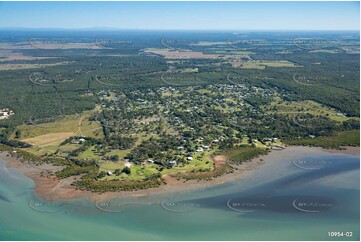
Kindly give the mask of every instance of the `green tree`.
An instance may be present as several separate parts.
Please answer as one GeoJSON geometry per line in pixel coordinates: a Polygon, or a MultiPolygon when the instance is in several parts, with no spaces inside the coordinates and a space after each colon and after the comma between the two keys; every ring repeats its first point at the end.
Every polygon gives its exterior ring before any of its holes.
{"type": "Polygon", "coordinates": [[[98,179],[100,179],[106,176],[107,173],[104,171],[100,171],[97,176],[98,179]]]}
{"type": "Polygon", "coordinates": [[[115,175],[118,176],[121,174],[121,170],[120,169],[116,169],[115,171],[115,175]]]}
{"type": "Polygon", "coordinates": [[[127,175],[131,174],[131,169],[128,167],[124,167],[122,171],[123,172],[126,174],[129,174],[127,175]]]}
{"type": "Polygon", "coordinates": [[[20,130],[16,130],[15,134],[15,138],[20,138],[21,136],[21,131],[20,130]]]}

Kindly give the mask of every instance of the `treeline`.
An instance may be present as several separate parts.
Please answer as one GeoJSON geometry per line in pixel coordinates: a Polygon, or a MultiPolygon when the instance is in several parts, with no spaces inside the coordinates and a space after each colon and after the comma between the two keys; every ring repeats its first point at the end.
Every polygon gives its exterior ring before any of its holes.
{"type": "Polygon", "coordinates": [[[20,141],[16,140],[9,140],[6,138],[0,137],[0,143],[11,147],[18,148],[28,148],[32,146],[32,145],[25,142],[20,141]]]}
{"type": "Polygon", "coordinates": [[[251,147],[247,146],[242,146],[242,147],[235,149],[231,149],[223,151],[222,154],[223,154],[228,158],[231,163],[238,164],[249,161],[260,156],[265,155],[269,152],[268,151],[260,148],[251,147]]]}
{"type": "Polygon", "coordinates": [[[213,178],[215,178],[225,174],[232,173],[233,173],[234,169],[232,166],[227,163],[226,163],[219,166],[214,166],[214,169],[211,171],[198,171],[194,170],[190,172],[186,172],[180,173],[171,174],[171,176],[178,179],[191,180],[210,180],[213,178]]]}
{"type": "Polygon", "coordinates": [[[284,142],[290,145],[291,145],[314,146],[326,148],[330,148],[341,149],[343,145],[344,146],[360,146],[360,130],[351,130],[347,131],[340,131],[331,136],[321,136],[313,138],[303,138],[297,139],[287,140],[284,142]]]}
{"type": "Polygon", "coordinates": [[[19,158],[23,162],[27,162],[35,165],[50,164],[57,166],[64,166],[71,165],[70,161],[66,159],[58,157],[45,157],[47,156],[40,157],[34,154],[22,149],[12,147],[2,144],[0,144],[0,151],[8,151],[11,156],[19,158]]]}
{"type": "Polygon", "coordinates": [[[97,167],[95,166],[82,166],[74,165],[70,165],[63,169],[64,170],[58,171],[55,174],[55,175],[60,178],[66,178],[72,176],[80,175],[83,174],[87,174],[96,170],[97,170],[97,167]]]}
{"type": "Polygon", "coordinates": [[[84,177],[79,181],[75,181],[74,185],[81,190],[84,190],[96,192],[106,192],[113,191],[111,192],[124,191],[133,191],[152,188],[157,187],[163,184],[164,182],[161,178],[149,179],[142,181],[129,181],[109,180],[105,180],[97,181],[93,179],[88,179],[84,177]]]}

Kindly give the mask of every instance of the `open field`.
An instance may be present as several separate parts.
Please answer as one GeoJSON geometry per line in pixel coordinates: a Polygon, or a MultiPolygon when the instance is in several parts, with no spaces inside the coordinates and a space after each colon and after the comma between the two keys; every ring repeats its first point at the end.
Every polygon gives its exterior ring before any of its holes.
{"type": "Polygon", "coordinates": [[[190,59],[194,58],[209,59],[213,59],[218,58],[221,56],[214,54],[204,54],[201,52],[190,51],[186,51],[178,50],[180,51],[175,51],[168,49],[145,49],[145,52],[150,53],[152,53],[164,56],[164,58],[169,59],[190,59]]]}
{"type": "MultiPolygon", "coordinates": [[[[45,123],[22,125],[18,126],[17,130],[21,131],[21,135],[20,139],[23,140],[31,138],[35,138],[44,135],[56,133],[72,133],[75,135],[81,136],[83,132],[91,136],[96,136],[95,134],[96,130],[100,129],[99,123],[92,121],[93,122],[88,121],[84,121],[84,118],[90,115],[93,111],[89,111],[82,114],[67,115],[63,117],[58,120],[49,123],[45,123]]],[[[15,137],[15,134],[12,135],[15,137]]]]}
{"type": "Polygon", "coordinates": [[[254,54],[254,52],[248,51],[244,51],[236,50],[238,51],[232,50],[221,50],[217,48],[215,48],[214,51],[215,54],[220,54],[225,55],[223,54],[232,55],[237,55],[248,56],[252,54],[254,54]]]}
{"type": "Polygon", "coordinates": [[[288,61],[245,61],[247,62],[242,62],[241,68],[250,69],[260,69],[262,70],[266,68],[267,67],[303,67],[288,61]]]}
{"type": "Polygon", "coordinates": [[[12,70],[29,69],[37,69],[41,68],[54,66],[61,65],[67,65],[71,63],[69,62],[58,62],[60,63],[44,64],[1,64],[0,62],[0,71],[12,70]]]}
{"type": "Polygon", "coordinates": [[[18,53],[7,50],[2,50],[3,53],[1,54],[0,59],[0,64],[1,62],[14,61],[26,61],[41,60],[50,59],[55,57],[36,57],[25,55],[21,53],[18,53]]]}
{"type": "Polygon", "coordinates": [[[359,120],[359,117],[348,117],[332,108],[323,105],[314,101],[310,100],[298,101],[299,102],[294,101],[288,102],[290,101],[285,101],[278,97],[275,97],[273,101],[269,104],[262,107],[264,110],[270,113],[274,113],[287,115],[291,115],[291,116],[299,114],[303,114],[307,113],[316,116],[324,116],[329,118],[337,122],[341,122],[346,121],[352,119],[359,120]]]}
{"type": "MultiPolygon", "coordinates": [[[[141,165],[133,165],[130,167],[131,173],[129,175],[122,173],[118,176],[114,173],[116,169],[122,170],[125,166],[125,160],[121,160],[117,161],[99,161],[100,167],[100,171],[106,172],[111,171],[113,174],[109,176],[102,178],[102,180],[110,180],[117,179],[124,180],[139,181],[143,180],[148,177],[159,173],[162,175],[171,174],[192,172],[205,171],[212,171],[214,168],[214,162],[210,155],[215,151],[208,151],[203,153],[198,153],[194,156],[192,161],[187,164],[178,164],[174,165],[170,170],[166,168],[161,171],[158,170],[159,165],[149,163],[145,162],[141,165]]],[[[112,154],[112,155],[116,154],[125,156],[124,155],[130,151],[124,150],[123,151],[115,152],[108,153],[108,155],[112,154]]],[[[94,154],[87,153],[88,155],[83,156],[89,158],[98,159],[100,158],[93,155],[94,154]]]]}
{"type": "Polygon", "coordinates": [[[23,139],[20,141],[26,142],[34,146],[43,147],[47,146],[58,145],[63,141],[68,138],[74,135],[76,133],[72,132],[66,132],[62,133],[51,133],[37,136],[33,138],[23,139]]]}

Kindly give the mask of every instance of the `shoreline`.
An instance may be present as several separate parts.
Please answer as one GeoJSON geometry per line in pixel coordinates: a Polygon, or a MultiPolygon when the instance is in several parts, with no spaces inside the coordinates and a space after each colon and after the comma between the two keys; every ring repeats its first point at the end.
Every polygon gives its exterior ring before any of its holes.
{"type": "Polygon", "coordinates": [[[47,164],[38,167],[30,165],[26,162],[22,162],[22,158],[13,157],[6,151],[0,152],[0,158],[6,162],[6,168],[15,169],[19,171],[24,175],[33,180],[35,184],[34,191],[36,195],[45,200],[52,201],[63,200],[61,201],[83,198],[87,198],[94,202],[104,201],[121,197],[147,197],[151,195],[163,195],[181,192],[185,192],[212,187],[232,182],[233,181],[242,179],[249,175],[252,171],[260,168],[263,164],[276,161],[277,153],[284,151],[282,156],[289,155],[294,152],[307,153],[312,150],[320,152],[335,153],[339,153],[351,155],[360,155],[360,147],[343,147],[343,150],[331,149],[326,149],[319,147],[297,146],[289,146],[281,151],[272,151],[269,153],[238,165],[231,165],[235,168],[233,173],[226,174],[207,180],[179,180],[166,174],[163,178],[168,184],[157,187],[141,190],[97,193],[95,192],[78,190],[71,184],[82,176],[71,177],[63,179],[59,179],[54,176],[50,178],[44,176],[45,170],[50,170],[54,171],[62,169],[62,167],[58,167],[47,164]]]}
{"type": "Polygon", "coordinates": [[[360,155],[360,147],[348,146],[343,146],[341,150],[335,149],[328,149],[322,148],[323,151],[330,153],[339,153],[351,155],[360,155]]]}

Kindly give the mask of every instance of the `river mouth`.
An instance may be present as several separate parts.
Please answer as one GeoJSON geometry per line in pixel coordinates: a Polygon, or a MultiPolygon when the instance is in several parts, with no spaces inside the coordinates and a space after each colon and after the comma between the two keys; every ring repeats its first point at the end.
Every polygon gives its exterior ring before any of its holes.
{"type": "Polygon", "coordinates": [[[138,197],[122,197],[106,201],[91,201],[87,198],[70,200],[46,201],[36,196],[34,192],[34,182],[15,170],[6,168],[5,161],[0,160],[0,208],[3,215],[0,220],[0,238],[7,240],[328,240],[332,239],[328,232],[345,232],[345,236],[337,238],[341,240],[359,240],[359,194],[359,155],[349,155],[338,153],[327,153],[320,149],[291,147],[282,152],[273,152],[265,157],[265,164],[241,179],[221,185],[196,190],[138,197]],[[45,223],[48,230],[42,229],[45,223]]]}

